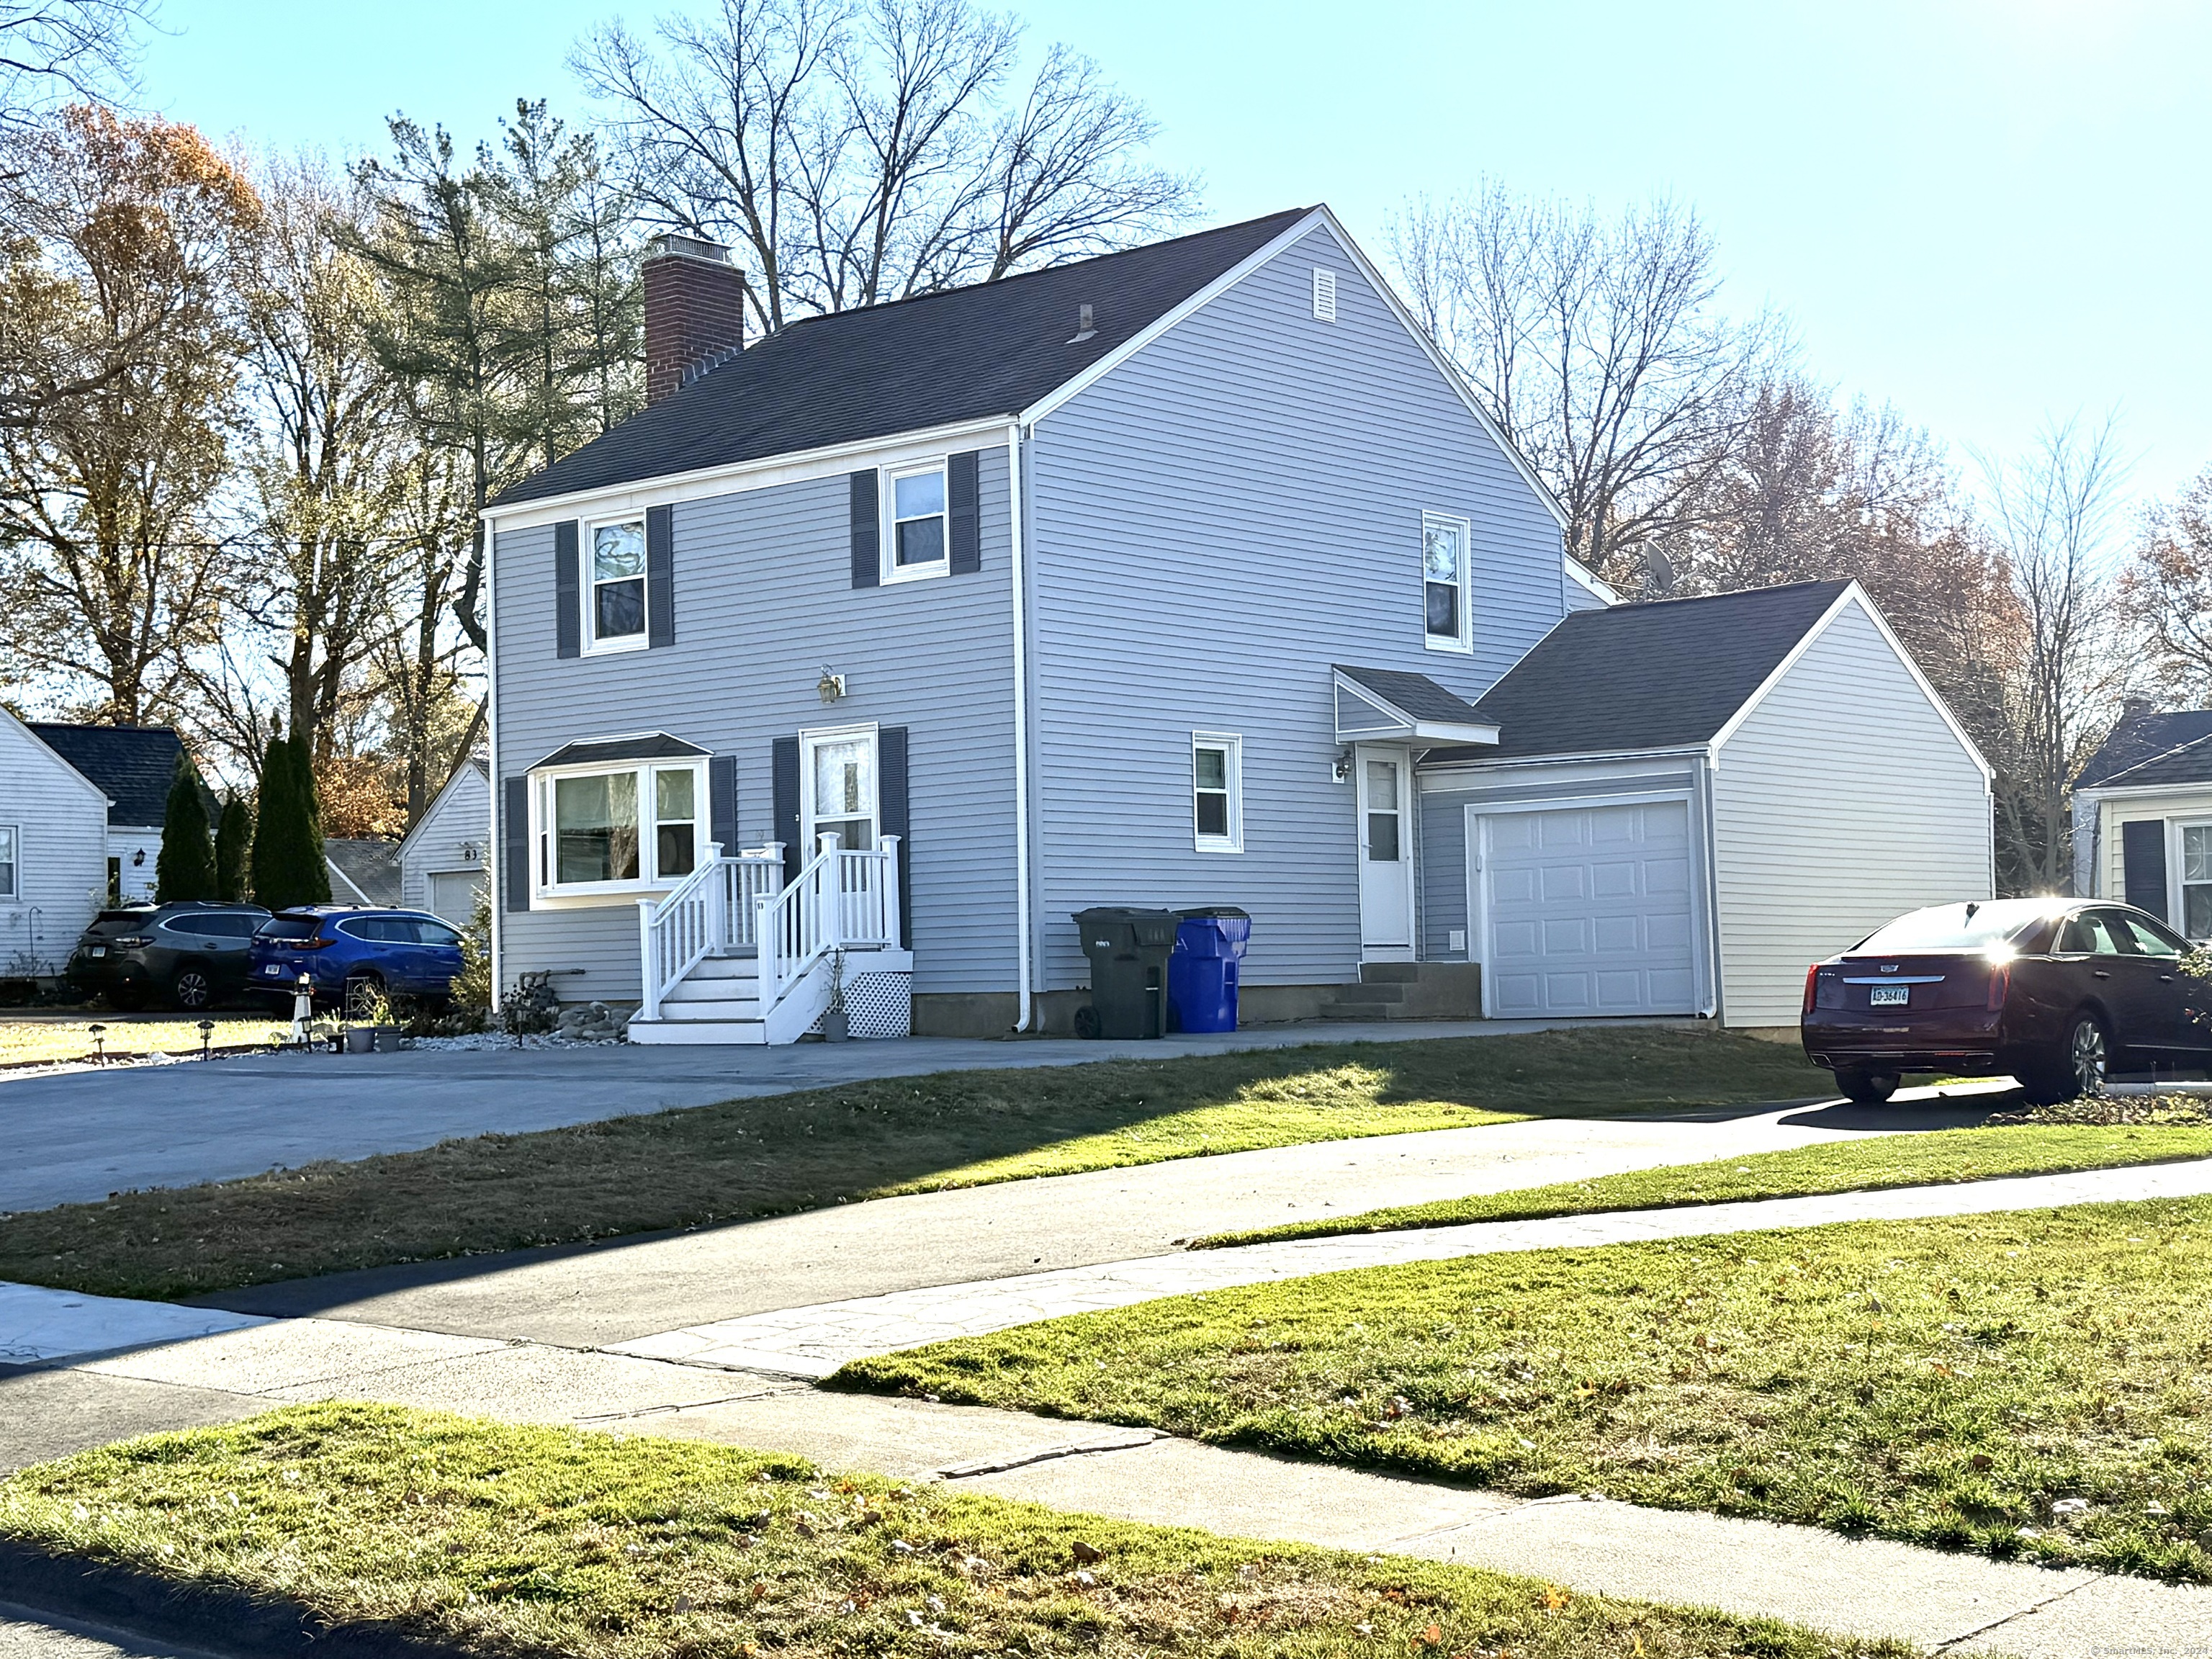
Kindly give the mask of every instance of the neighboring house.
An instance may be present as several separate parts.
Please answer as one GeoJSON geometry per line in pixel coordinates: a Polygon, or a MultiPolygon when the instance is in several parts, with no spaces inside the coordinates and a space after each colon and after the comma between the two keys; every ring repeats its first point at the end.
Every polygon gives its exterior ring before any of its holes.
{"type": "Polygon", "coordinates": [[[1712,1013],[1741,1025],[1792,1020],[1805,964],[1909,904],[1990,892],[1987,771],[1857,589],[1836,585],[1628,609],[1564,553],[1559,509],[1328,210],[1316,207],[975,287],[805,320],[734,354],[738,275],[714,246],[665,238],[646,265],[649,408],[492,503],[492,768],[498,819],[497,981],[554,969],[563,996],[643,1000],[635,1041],[787,1041],[813,1024],[839,983],[855,1030],[1066,1030],[1089,975],[1071,913],[1097,903],[1243,905],[1255,918],[1242,994],[1248,1020],[1447,1004],[1534,1011],[1712,1013]],[[1497,866],[1471,885],[1462,826],[1479,820],[1497,866]]]}
{"type": "Polygon", "coordinates": [[[79,934],[105,899],[107,889],[106,834],[109,804],[105,793],[23,723],[0,708],[0,978],[29,978],[58,974],[79,934]]]}
{"type": "Polygon", "coordinates": [[[399,846],[400,905],[429,910],[464,929],[471,921],[477,896],[489,890],[492,817],[489,760],[483,756],[471,756],[459,766],[399,846]]]}
{"type": "Polygon", "coordinates": [[[400,843],[386,838],[325,838],[324,844],[332,902],[368,907],[391,907],[401,903],[402,882],[399,856],[400,843]]]}
{"type": "Polygon", "coordinates": [[[2159,712],[2132,705],[2074,781],[2075,892],[2084,896],[2123,899],[2161,917],[2195,941],[2212,940],[2212,710],[2159,712]]]}

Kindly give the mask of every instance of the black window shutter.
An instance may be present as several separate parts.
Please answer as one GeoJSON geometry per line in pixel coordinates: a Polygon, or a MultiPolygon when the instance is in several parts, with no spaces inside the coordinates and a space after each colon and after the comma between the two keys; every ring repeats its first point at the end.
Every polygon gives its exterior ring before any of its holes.
{"type": "Polygon", "coordinates": [[[503,839],[505,871],[505,908],[511,913],[530,910],[531,852],[528,817],[528,779],[523,775],[505,780],[503,839]]]}
{"type": "Polygon", "coordinates": [[[2166,851],[2166,824],[2163,819],[2128,822],[2122,826],[2124,891],[2125,901],[2163,920],[2169,919],[2166,851]]]}
{"type": "Polygon", "coordinates": [[[849,477],[851,585],[855,589],[880,586],[882,561],[878,502],[878,475],[873,468],[853,472],[849,477]]]}
{"type": "Polygon", "coordinates": [[[672,646],[675,642],[672,585],[672,507],[665,505],[647,508],[646,516],[648,648],[672,646]]]}
{"type": "Polygon", "coordinates": [[[708,759],[708,787],[710,814],[710,838],[720,845],[724,857],[735,856],[738,848],[737,799],[734,756],[715,755],[708,759]]]}
{"type": "Polygon", "coordinates": [[[969,452],[951,455],[948,461],[947,495],[951,574],[971,574],[981,570],[979,497],[979,453],[969,452]]]}
{"type": "Polygon", "coordinates": [[[775,838],[784,846],[786,883],[794,878],[805,861],[806,850],[799,847],[799,752],[797,737],[774,738],[772,744],[772,794],[775,838]]]}
{"type": "Polygon", "coordinates": [[[900,836],[899,860],[900,889],[898,897],[902,946],[911,950],[911,848],[908,802],[908,728],[890,727],[878,730],[879,805],[881,833],[900,836]]]}
{"type": "Polygon", "coordinates": [[[568,520],[555,524],[555,538],[557,656],[563,659],[579,657],[580,651],[580,580],[578,522],[568,520]]]}

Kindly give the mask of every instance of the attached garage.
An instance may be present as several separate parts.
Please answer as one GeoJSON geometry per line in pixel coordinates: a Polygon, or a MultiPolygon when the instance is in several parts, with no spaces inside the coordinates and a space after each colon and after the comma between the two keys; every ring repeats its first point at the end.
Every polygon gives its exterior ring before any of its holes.
{"type": "Polygon", "coordinates": [[[1480,963],[1484,1012],[1492,1018],[1701,1015],[1741,1028],[1795,1025],[1805,968],[1908,908],[1993,893],[1988,767],[1861,589],[1840,580],[1585,611],[1569,617],[1475,705],[1500,732],[1496,746],[1428,750],[1418,762],[1421,957],[1480,963]]]}
{"type": "Polygon", "coordinates": [[[1466,809],[1470,816],[1470,885],[1478,891],[1488,1013],[1499,1018],[1695,1013],[1698,1010],[1688,805],[1686,799],[1548,808],[1466,809]]]}

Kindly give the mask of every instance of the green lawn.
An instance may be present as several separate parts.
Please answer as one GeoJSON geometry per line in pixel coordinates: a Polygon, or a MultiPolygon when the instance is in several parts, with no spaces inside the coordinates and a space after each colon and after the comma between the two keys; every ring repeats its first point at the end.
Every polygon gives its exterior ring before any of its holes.
{"type": "Polygon", "coordinates": [[[897,1655],[1318,1656],[1352,1653],[1463,1656],[1508,1649],[1529,1659],[1909,1659],[1905,1644],[1825,1639],[1788,1626],[1584,1595],[1534,1581],[1402,1558],[1360,1557],[1061,1514],[1005,1499],[823,1474],[799,1460],[698,1443],[495,1425],[381,1406],[292,1407],[236,1425],[134,1441],[23,1472],[0,1486],[0,1534],[50,1550],[114,1561],[177,1584],[218,1587],[284,1602],[339,1627],[375,1623],[465,1654],[617,1659],[897,1655]]]}
{"type": "Polygon", "coordinates": [[[1215,1235],[1193,1241],[1194,1248],[1212,1248],[1279,1239],[1369,1232],[1962,1182],[2212,1157],[2212,1126],[2198,1122],[2118,1127],[2033,1124],[1955,1129],[1820,1144],[1698,1164],[1642,1170],[1542,1187],[1292,1223],[1256,1231],[1215,1235]]]}
{"type": "Polygon", "coordinates": [[[1159,1427],[1205,1439],[1538,1493],[1594,1490],[1637,1503],[1771,1517],[1908,1540],[2191,1580],[2212,1577],[2212,1199],[2193,1199],[1931,1221],[1872,1223],[1376,1268],[1156,1302],[853,1363],[831,1386],[931,1394],[944,1399],[1159,1427]]]}
{"type": "Polygon", "coordinates": [[[426,1150],[192,1188],[121,1194],[104,1202],[0,1217],[0,1279],[112,1295],[171,1298],[316,1273],[726,1222],[841,1201],[1319,1140],[1498,1123],[1534,1115],[1595,1115],[1801,1097],[1825,1091],[1827,1079],[1786,1048],[1722,1034],[1644,1028],[1253,1051],[1159,1060],[943,1073],[753,1099],[538,1133],[453,1141],[426,1150]]]}

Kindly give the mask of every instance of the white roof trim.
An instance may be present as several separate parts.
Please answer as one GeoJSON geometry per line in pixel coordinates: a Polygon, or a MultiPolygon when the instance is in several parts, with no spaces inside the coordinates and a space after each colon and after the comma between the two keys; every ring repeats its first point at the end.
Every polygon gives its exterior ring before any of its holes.
{"type": "Polygon", "coordinates": [[[2073,792],[2075,799],[2116,804],[2124,799],[2142,797],[2155,799],[2185,795],[2202,796],[2212,793],[2212,778],[2204,781],[2133,785],[2113,781],[2077,788],[2073,792]]]}
{"type": "Polygon", "coordinates": [[[1474,744],[1494,745],[1499,741],[1499,728],[1497,725],[1421,720],[1413,722],[1412,736],[1417,740],[1443,744],[1474,744]]]}
{"type": "Polygon", "coordinates": [[[1641,749],[1607,750],[1556,754],[1504,756],[1424,763],[1420,769],[1425,777],[1448,777],[1463,771],[1502,773],[1517,769],[1581,765],[1591,763],[1663,758],[1709,759],[1707,746],[1702,743],[1641,749]]]}
{"type": "Polygon", "coordinates": [[[1278,235],[1085,370],[1060,385],[1018,416],[1024,427],[1046,417],[1202,307],[1304,238],[1316,227],[1328,229],[1401,326],[1412,337],[1564,532],[1568,518],[1545,482],[1482,405],[1457,368],[1407,313],[1394,289],[1325,204],[1318,205],[1278,235]]]}
{"type": "Polygon", "coordinates": [[[1620,596],[1617,589],[1594,573],[1585,563],[1571,554],[1563,554],[1563,565],[1567,577],[1608,606],[1620,603],[1620,596]]]}
{"type": "Polygon", "coordinates": [[[113,810],[116,802],[58,750],[29,729],[27,725],[4,708],[0,708],[0,717],[14,726],[23,739],[32,744],[94,797],[102,805],[104,828],[116,831],[134,826],[105,824],[105,812],[113,810]]]}
{"type": "Polygon", "coordinates": [[[1350,691],[1356,698],[1390,719],[1400,728],[1395,731],[1347,731],[1339,726],[1336,735],[1339,742],[1387,742],[1404,739],[1447,744],[1496,744],[1500,729],[1493,723],[1424,720],[1391,702],[1385,695],[1355,680],[1340,671],[1333,671],[1333,686],[1337,691],[1350,691]]]}
{"type": "Polygon", "coordinates": [[[359,906],[368,908],[385,908],[376,905],[346,873],[339,865],[325,854],[326,868],[336,884],[343,886],[352,896],[351,902],[359,906]]]}
{"type": "MultiPolygon", "coordinates": [[[[447,798],[462,781],[465,774],[476,769],[478,764],[478,757],[472,755],[464,757],[426,807],[422,817],[398,843],[395,856],[403,864],[418,836],[434,818],[447,798]]],[[[489,775],[481,775],[489,795],[490,785],[489,775]]],[[[490,833],[488,818],[485,834],[488,844],[490,833]]]]}
{"type": "Polygon", "coordinates": [[[1899,662],[1907,669],[1924,698],[1937,713],[1988,784],[1994,779],[1991,767],[1856,580],[1852,580],[1724,725],[1708,741],[1717,768],[1721,750],[1844,609],[1855,607],[1871,622],[1899,662]]]}

